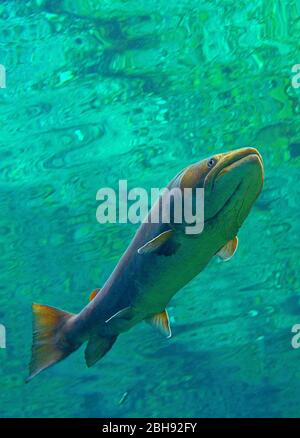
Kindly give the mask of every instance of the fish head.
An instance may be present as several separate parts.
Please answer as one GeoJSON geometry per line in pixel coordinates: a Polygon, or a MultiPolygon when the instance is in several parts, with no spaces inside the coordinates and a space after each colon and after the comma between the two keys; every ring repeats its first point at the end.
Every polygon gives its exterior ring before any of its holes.
{"type": "Polygon", "coordinates": [[[204,188],[204,230],[206,224],[214,222],[224,223],[224,229],[229,240],[235,235],[248,214],[256,199],[261,191],[263,186],[264,174],[263,161],[261,156],[257,149],[253,148],[243,148],[215,155],[207,159],[194,164],[185,169],[179,176],[178,184],[181,189],[188,188],[196,189],[197,188],[204,188]]]}

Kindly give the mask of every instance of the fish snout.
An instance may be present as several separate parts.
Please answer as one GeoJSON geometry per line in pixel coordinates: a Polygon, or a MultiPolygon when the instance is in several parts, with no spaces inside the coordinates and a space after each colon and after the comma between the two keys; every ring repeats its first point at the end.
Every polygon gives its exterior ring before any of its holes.
{"type": "Polygon", "coordinates": [[[231,172],[235,172],[237,178],[239,175],[241,179],[253,179],[257,182],[263,182],[264,178],[264,171],[263,160],[261,155],[257,149],[253,148],[245,148],[235,151],[229,155],[227,162],[224,167],[220,170],[216,176],[216,181],[223,177],[225,175],[231,172]]]}
{"type": "MultiPolygon", "coordinates": [[[[233,206],[236,212],[244,210],[246,216],[247,206],[250,208],[261,191],[263,184],[264,174],[262,157],[256,148],[243,148],[223,154],[213,170],[214,174],[209,174],[207,183],[205,186],[205,194],[206,200],[205,207],[206,215],[206,220],[213,217],[225,207],[233,206]]],[[[243,221],[237,218],[239,223],[243,221]]]]}

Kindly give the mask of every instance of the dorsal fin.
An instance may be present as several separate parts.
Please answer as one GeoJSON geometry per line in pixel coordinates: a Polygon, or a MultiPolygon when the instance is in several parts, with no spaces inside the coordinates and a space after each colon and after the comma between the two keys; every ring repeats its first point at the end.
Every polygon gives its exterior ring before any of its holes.
{"type": "Polygon", "coordinates": [[[98,288],[94,289],[90,294],[89,297],[89,301],[92,301],[94,299],[101,289],[102,288],[98,288]]]}
{"type": "Polygon", "coordinates": [[[172,334],[171,335],[171,331],[170,324],[168,314],[166,310],[156,314],[151,317],[144,320],[155,328],[159,330],[161,334],[162,334],[168,338],[170,338],[172,334]]]}

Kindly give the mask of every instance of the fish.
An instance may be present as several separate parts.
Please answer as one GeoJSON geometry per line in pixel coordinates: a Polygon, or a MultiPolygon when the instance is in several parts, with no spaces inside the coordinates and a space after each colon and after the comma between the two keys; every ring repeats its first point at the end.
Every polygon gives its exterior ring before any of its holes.
{"type": "MultiPolygon", "coordinates": [[[[198,188],[204,189],[204,226],[202,232],[195,234],[186,234],[183,223],[174,222],[171,214],[169,223],[159,219],[156,223],[146,220],[142,222],[131,242],[102,288],[96,288],[90,295],[90,301],[78,314],[70,313],[51,306],[36,303],[32,304],[33,318],[33,332],[32,353],[27,382],[44,370],[64,359],[86,342],[85,360],[88,367],[94,366],[112,347],[119,335],[127,331],[140,322],[145,321],[167,338],[171,337],[170,321],[166,308],[173,296],[205,268],[215,256],[227,262],[235,253],[238,246],[238,232],[263,188],[264,176],[264,168],[262,156],[256,148],[247,147],[218,154],[197,162],[183,169],[167,184],[169,189],[177,188],[183,191],[187,188],[194,190],[198,188]]],[[[162,208],[164,197],[163,193],[153,206],[149,213],[162,208]]]]}

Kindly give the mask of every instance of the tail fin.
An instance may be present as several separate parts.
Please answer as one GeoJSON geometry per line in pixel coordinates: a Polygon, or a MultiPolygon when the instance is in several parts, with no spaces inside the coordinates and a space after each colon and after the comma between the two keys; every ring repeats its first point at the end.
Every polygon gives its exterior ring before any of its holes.
{"type": "Polygon", "coordinates": [[[75,346],[68,343],[64,336],[64,331],[62,330],[66,323],[74,314],[68,313],[50,306],[38,304],[33,304],[33,335],[32,356],[29,368],[30,368],[30,372],[29,376],[26,380],[27,383],[34,377],[42,371],[60,361],[77,349],[79,345],[75,346]]]}

